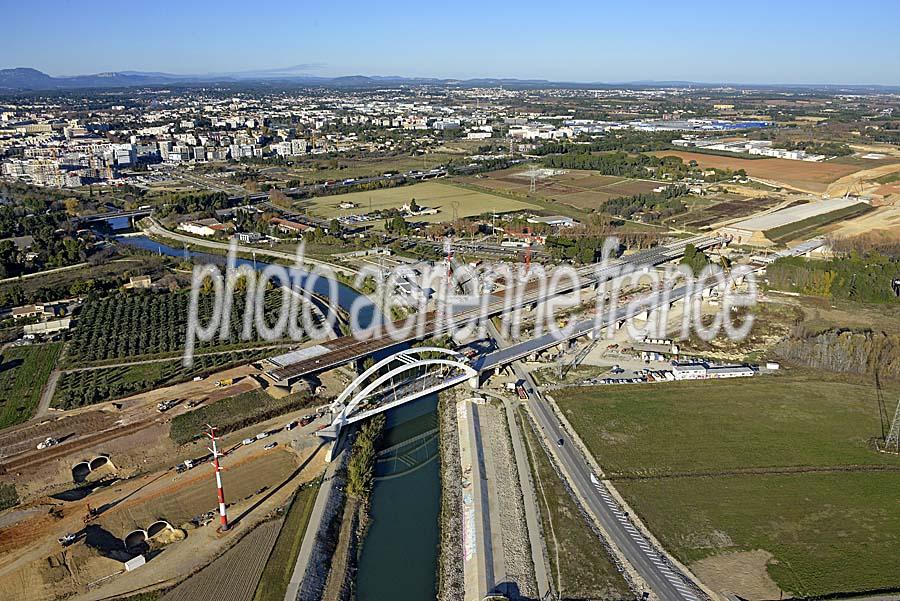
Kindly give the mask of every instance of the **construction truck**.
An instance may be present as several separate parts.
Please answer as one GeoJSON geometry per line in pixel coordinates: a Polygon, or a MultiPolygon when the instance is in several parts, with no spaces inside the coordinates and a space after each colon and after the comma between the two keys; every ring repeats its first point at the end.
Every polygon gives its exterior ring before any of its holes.
{"type": "Polygon", "coordinates": [[[76,541],[77,535],[72,533],[68,533],[62,537],[58,538],[58,542],[61,546],[66,547],[70,545],[76,541]]]}
{"type": "Polygon", "coordinates": [[[100,513],[98,509],[94,508],[89,504],[87,506],[87,513],[83,517],[83,524],[87,525],[98,517],[100,513]]]}
{"type": "Polygon", "coordinates": [[[215,385],[217,386],[215,387],[223,387],[232,385],[234,382],[234,378],[225,378],[227,379],[222,379],[217,381],[215,385]]]}

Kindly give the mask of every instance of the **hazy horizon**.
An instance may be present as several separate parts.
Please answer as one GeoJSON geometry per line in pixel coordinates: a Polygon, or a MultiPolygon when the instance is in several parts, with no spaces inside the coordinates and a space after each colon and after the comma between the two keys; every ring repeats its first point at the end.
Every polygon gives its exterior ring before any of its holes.
{"type": "Polygon", "coordinates": [[[47,3],[13,4],[5,9],[10,27],[0,44],[5,67],[31,67],[55,76],[131,71],[194,75],[266,71],[275,74],[288,65],[298,67],[297,74],[325,77],[367,75],[461,79],[486,78],[535,79],[579,83],[658,81],[687,81],[701,83],[816,85],[900,85],[900,42],[893,25],[900,21],[900,5],[882,0],[861,0],[849,11],[846,3],[835,1],[777,3],[771,0],[740,11],[706,0],[685,6],[653,1],[624,6],[577,1],[558,11],[533,1],[518,4],[514,10],[465,1],[448,8],[402,2],[374,7],[358,0],[333,5],[301,6],[278,0],[248,9],[237,1],[124,5],[103,12],[56,0],[47,3]]]}

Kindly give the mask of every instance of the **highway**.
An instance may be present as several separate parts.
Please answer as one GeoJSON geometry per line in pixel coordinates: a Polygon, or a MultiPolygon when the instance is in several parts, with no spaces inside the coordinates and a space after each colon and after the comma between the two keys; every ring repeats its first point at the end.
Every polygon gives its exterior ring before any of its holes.
{"type": "Polygon", "coordinates": [[[539,394],[529,378],[524,378],[529,395],[528,407],[549,442],[562,440],[562,446],[557,445],[554,453],[568,482],[587,503],[589,511],[599,520],[611,541],[657,596],[664,601],[699,601],[704,598],[675,567],[669,564],[664,555],[655,549],[651,543],[632,522],[629,515],[624,512],[579,452],[571,436],[563,429],[552,408],[539,394]]]}
{"type": "MultiPolygon", "coordinates": [[[[578,450],[570,434],[563,428],[552,407],[542,396],[531,376],[516,360],[521,357],[556,343],[560,340],[553,333],[518,344],[510,344],[489,322],[488,330],[500,349],[485,358],[491,358],[491,368],[508,363],[529,394],[527,404],[547,443],[556,457],[558,466],[569,484],[587,504],[589,512],[599,520],[611,542],[657,596],[664,601],[698,601],[706,596],[698,593],[689,582],[653,545],[631,521],[578,450]]],[[[594,320],[585,320],[574,327],[573,332],[590,332],[594,327],[594,320]]],[[[624,318],[629,312],[626,307],[615,307],[612,311],[615,319],[624,318]]],[[[672,291],[671,299],[683,297],[687,290],[685,286],[672,291]]]]}

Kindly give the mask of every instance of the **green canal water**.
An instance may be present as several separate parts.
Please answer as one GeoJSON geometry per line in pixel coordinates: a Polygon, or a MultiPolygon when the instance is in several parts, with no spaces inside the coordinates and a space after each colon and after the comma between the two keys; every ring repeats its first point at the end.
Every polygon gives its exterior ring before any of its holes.
{"type": "Polygon", "coordinates": [[[426,434],[437,428],[437,397],[433,395],[390,411],[381,448],[402,446],[378,463],[371,505],[371,523],[360,557],[357,576],[357,597],[359,601],[429,601],[436,597],[436,574],[439,545],[440,478],[437,437],[426,434]],[[400,443],[412,440],[406,447],[400,443]]]}

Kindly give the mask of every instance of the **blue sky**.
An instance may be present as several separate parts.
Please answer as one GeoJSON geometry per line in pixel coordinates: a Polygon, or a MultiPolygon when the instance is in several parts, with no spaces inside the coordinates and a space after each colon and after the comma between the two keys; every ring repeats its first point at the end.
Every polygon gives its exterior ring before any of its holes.
{"type": "Polygon", "coordinates": [[[894,0],[793,0],[745,2],[694,0],[573,0],[561,2],[521,0],[505,3],[482,1],[429,2],[337,0],[326,2],[300,0],[107,2],[87,0],[1,0],[3,19],[0,38],[0,67],[31,66],[56,76],[122,70],[186,73],[232,72],[303,65],[302,72],[325,76],[358,74],[452,77],[507,77],[578,81],[692,80],[702,82],[900,84],[900,1],[894,0]]]}

